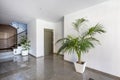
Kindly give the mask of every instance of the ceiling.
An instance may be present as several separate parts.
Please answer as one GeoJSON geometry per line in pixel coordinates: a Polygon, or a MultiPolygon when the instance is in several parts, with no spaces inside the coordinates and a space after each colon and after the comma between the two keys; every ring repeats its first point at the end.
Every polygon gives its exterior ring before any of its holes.
{"type": "Polygon", "coordinates": [[[106,0],[0,0],[0,23],[4,24],[8,24],[12,22],[13,21],[17,21],[27,23],[32,20],[37,18],[49,21],[54,22],[60,21],[63,17],[65,15],[79,10],[82,9],[92,6],[93,6],[102,2],[106,0]]]}

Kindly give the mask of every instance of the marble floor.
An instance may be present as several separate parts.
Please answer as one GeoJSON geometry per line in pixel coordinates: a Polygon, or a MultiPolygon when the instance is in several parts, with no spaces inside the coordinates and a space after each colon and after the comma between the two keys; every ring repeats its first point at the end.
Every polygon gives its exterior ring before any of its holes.
{"type": "Polygon", "coordinates": [[[42,57],[37,59],[31,56],[27,56],[23,57],[19,55],[17,56],[13,56],[13,58],[9,59],[7,60],[9,61],[1,62],[0,63],[0,80],[120,80],[120,79],[115,78],[117,79],[111,77],[89,69],[86,69],[84,73],[82,74],[78,74],[80,73],[75,72],[74,65],[71,63],[67,62],[63,60],[62,56],[50,55],[51,56],[42,57]]]}

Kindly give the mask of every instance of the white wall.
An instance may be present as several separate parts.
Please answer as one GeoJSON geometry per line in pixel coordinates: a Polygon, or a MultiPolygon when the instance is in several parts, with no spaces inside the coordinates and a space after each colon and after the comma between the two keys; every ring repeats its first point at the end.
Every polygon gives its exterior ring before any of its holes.
{"type": "Polygon", "coordinates": [[[41,20],[39,19],[36,20],[37,30],[37,39],[36,37],[37,41],[37,55],[35,56],[39,57],[44,56],[44,30],[45,28],[49,29],[53,29],[53,33],[54,31],[55,23],[50,22],[41,20]]]}
{"type": "MultiPolygon", "coordinates": [[[[100,40],[102,45],[98,46],[90,51],[88,54],[83,55],[83,60],[87,61],[87,66],[110,74],[115,75],[120,77],[120,4],[119,6],[120,1],[118,0],[110,0],[103,3],[86,9],[70,14],[65,16],[64,32],[64,36],[67,36],[69,34],[74,34],[74,32],[72,26],[72,22],[79,18],[84,17],[90,20],[91,25],[96,23],[98,22],[102,24],[107,32],[103,35],[98,36],[99,40],[100,40]]],[[[64,59],[70,61],[76,61],[76,58],[74,58],[69,55],[65,54],[65,55],[64,59]]]]}
{"type": "Polygon", "coordinates": [[[63,21],[62,21],[55,23],[55,42],[54,40],[55,44],[54,42],[55,46],[54,51],[56,54],[61,45],[61,43],[56,43],[59,39],[63,38],[64,34],[62,33],[64,32],[63,27],[64,26],[63,21]]]}
{"type": "Polygon", "coordinates": [[[36,56],[36,20],[34,20],[29,23],[27,29],[28,27],[28,39],[31,41],[30,46],[31,44],[30,52],[29,53],[34,56],[36,56]]]}
{"type": "Polygon", "coordinates": [[[58,46],[59,48],[60,44],[55,45],[57,44],[55,44],[58,39],[62,38],[63,34],[62,32],[63,30],[62,31],[63,27],[63,22],[62,21],[60,22],[54,23],[38,19],[31,21],[28,25],[28,37],[31,42],[31,46],[30,53],[31,54],[36,57],[39,57],[44,56],[44,31],[45,27],[47,29],[52,29],[54,33],[54,41],[53,39],[54,47],[54,53],[56,53],[58,49],[58,46]]]}

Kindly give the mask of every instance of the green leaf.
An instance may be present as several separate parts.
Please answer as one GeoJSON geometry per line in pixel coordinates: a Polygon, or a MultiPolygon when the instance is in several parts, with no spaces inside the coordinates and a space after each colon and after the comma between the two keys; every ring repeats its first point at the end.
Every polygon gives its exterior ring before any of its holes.
{"type": "Polygon", "coordinates": [[[96,24],[96,25],[92,27],[88,30],[87,35],[91,35],[92,36],[97,33],[105,33],[106,32],[103,28],[101,24],[96,24]]]}
{"type": "Polygon", "coordinates": [[[79,31],[79,29],[83,23],[87,21],[86,19],[82,18],[81,19],[77,19],[74,23],[73,21],[73,26],[78,33],[79,31]]]}
{"type": "MultiPolygon", "coordinates": [[[[96,25],[90,28],[86,31],[84,32],[83,30],[84,33],[79,34],[76,36],[69,35],[65,38],[60,39],[56,42],[58,43],[61,42],[62,44],[63,45],[59,48],[58,53],[59,54],[61,52],[66,52],[70,54],[75,53],[77,54],[79,62],[80,62],[82,52],[83,53],[85,53],[89,51],[90,49],[95,47],[95,42],[100,43],[100,41],[93,36],[98,33],[100,34],[103,33],[107,32],[103,29],[103,28],[101,24],[96,24],[96,25]]],[[[87,21],[86,19],[82,18],[80,19],[79,19],[74,22],[73,21],[73,26],[75,29],[76,30],[79,32],[79,29],[82,24],[83,26],[83,23],[87,21]]]]}

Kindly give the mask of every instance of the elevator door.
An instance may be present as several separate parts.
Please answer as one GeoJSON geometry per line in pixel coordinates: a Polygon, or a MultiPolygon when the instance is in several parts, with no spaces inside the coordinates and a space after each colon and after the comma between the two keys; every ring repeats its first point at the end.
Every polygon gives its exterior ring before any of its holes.
{"type": "Polygon", "coordinates": [[[53,30],[51,29],[44,29],[44,52],[45,56],[48,55],[53,54],[53,30]]]}

